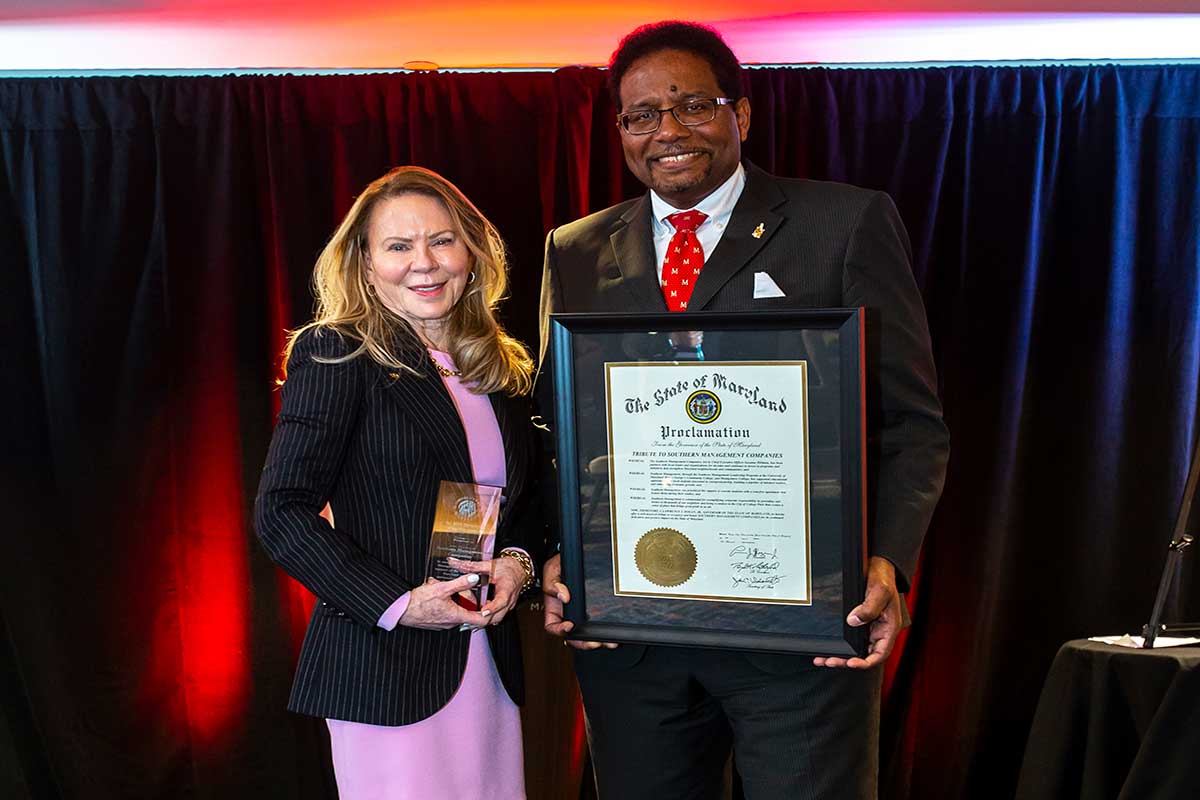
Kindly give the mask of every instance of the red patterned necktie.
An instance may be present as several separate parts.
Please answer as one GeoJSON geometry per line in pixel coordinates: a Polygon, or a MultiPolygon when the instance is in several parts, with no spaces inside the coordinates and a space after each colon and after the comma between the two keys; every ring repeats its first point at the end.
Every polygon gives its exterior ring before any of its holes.
{"type": "Polygon", "coordinates": [[[695,231],[708,218],[704,213],[693,210],[672,214],[666,218],[676,230],[668,244],[662,268],[662,290],[667,306],[670,312],[686,311],[697,278],[704,265],[704,253],[695,231]]]}

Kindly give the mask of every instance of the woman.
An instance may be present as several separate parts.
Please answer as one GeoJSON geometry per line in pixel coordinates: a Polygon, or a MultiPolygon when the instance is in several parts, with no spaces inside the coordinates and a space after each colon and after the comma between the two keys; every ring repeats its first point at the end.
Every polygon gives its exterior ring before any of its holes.
{"type": "Polygon", "coordinates": [[[273,559],[318,597],[302,650],[288,708],[327,719],[341,800],[385,798],[524,798],[519,710],[523,689],[517,626],[510,613],[521,591],[533,584],[536,514],[527,482],[532,454],[528,408],[519,398],[530,389],[532,362],[525,348],[501,329],[493,313],[507,286],[504,246],[494,228],[452,183],[425,169],[401,166],[373,182],[355,202],[314,266],[317,317],[292,335],[286,353],[288,377],[256,504],[257,534],[273,559]],[[469,573],[443,583],[425,579],[434,513],[442,480],[505,487],[494,558],[463,566],[469,573]],[[489,576],[493,595],[480,607],[456,599],[480,582],[480,572],[489,576]],[[336,528],[319,515],[328,501],[336,528]]]}

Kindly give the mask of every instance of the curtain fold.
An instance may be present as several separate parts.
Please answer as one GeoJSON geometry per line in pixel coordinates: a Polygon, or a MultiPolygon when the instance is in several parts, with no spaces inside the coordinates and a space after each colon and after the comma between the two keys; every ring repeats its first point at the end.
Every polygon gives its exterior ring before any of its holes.
{"type": "MultiPolygon", "coordinates": [[[[574,67],[546,73],[0,79],[0,284],[5,300],[3,483],[10,525],[0,551],[2,710],[0,785],[19,797],[333,798],[320,725],[282,710],[311,597],[271,566],[255,543],[248,516],[278,400],[274,387],[284,332],[311,314],[310,266],[357,191],[392,166],[414,162],[448,176],[497,224],[512,251],[512,291],[503,313],[509,329],[536,349],[538,287],[545,231],[642,191],[625,167],[602,70],[574,67]]],[[[915,623],[890,667],[884,722],[884,797],[897,798],[1010,797],[1042,679],[1061,641],[1091,634],[1136,631],[1148,616],[1195,438],[1200,351],[1200,65],[1039,66],[884,69],[748,69],[753,115],[745,155],[775,174],[851,182],[891,193],[914,241],[914,271],[928,311],[953,452],[946,490],[926,543],[911,604],[915,623]]],[[[527,716],[527,747],[562,753],[568,769],[531,761],[530,797],[559,798],[579,781],[578,721],[544,642],[529,637],[539,672],[559,682],[527,716]]],[[[1170,610],[1200,620],[1194,565],[1187,565],[1170,610]]]]}

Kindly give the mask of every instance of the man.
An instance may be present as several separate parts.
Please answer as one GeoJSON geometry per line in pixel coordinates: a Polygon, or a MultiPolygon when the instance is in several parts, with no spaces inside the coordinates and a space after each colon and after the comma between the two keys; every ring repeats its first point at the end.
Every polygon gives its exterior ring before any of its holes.
{"type": "MultiPolygon", "coordinates": [[[[547,240],[542,293],[543,350],[549,312],[738,310],[867,306],[879,330],[876,401],[880,412],[867,437],[874,442],[866,596],[846,620],[851,626],[870,625],[867,658],[813,658],[655,646],[573,643],[585,706],[600,798],[715,798],[730,747],[747,798],[868,798],[876,795],[881,665],[894,645],[905,612],[898,590],[907,589],[924,533],[941,490],[948,452],[923,306],[911,273],[908,237],[887,195],[838,184],[776,178],[741,160],[741,146],[750,128],[751,111],[736,58],[715,31],[687,23],[671,22],[641,27],[622,40],[610,63],[610,83],[627,164],[649,193],[552,231],[547,240]],[[678,245],[702,254],[687,285],[679,281],[673,254],[678,245]]],[[[560,636],[571,630],[561,613],[570,596],[556,556],[545,565],[546,629],[560,636]]]]}

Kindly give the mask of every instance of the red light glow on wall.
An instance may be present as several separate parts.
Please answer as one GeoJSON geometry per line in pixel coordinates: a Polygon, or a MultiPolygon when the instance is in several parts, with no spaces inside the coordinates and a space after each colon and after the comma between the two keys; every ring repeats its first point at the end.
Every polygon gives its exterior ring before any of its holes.
{"type": "Polygon", "coordinates": [[[179,543],[176,562],[178,595],[178,638],[155,643],[155,650],[178,650],[180,675],[188,729],[203,740],[215,740],[241,724],[248,696],[249,680],[247,590],[249,586],[248,555],[250,532],[244,528],[239,441],[236,412],[231,392],[220,390],[233,384],[212,380],[210,390],[198,389],[189,417],[194,422],[190,430],[177,431],[173,448],[176,521],[172,539],[179,543]]]}
{"type": "MultiPolygon", "coordinates": [[[[253,68],[387,69],[418,61],[463,68],[516,66],[535,67],[605,63],[620,36],[641,23],[679,16],[679,4],[663,2],[628,4],[532,0],[514,3],[352,0],[333,5],[313,0],[181,0],[94,2],[46,0],[0,11],[0,69],[192,69],[253,68]]],[[[698,0],[686,9],[689,17],[720,29],[746,63],[837,63],[1038,59],[1135,59],[1200,57],[1200,13],[1187,0],[925,0],[808,0],[747,0],[731,15],[729,3],[698,0]]]]}

